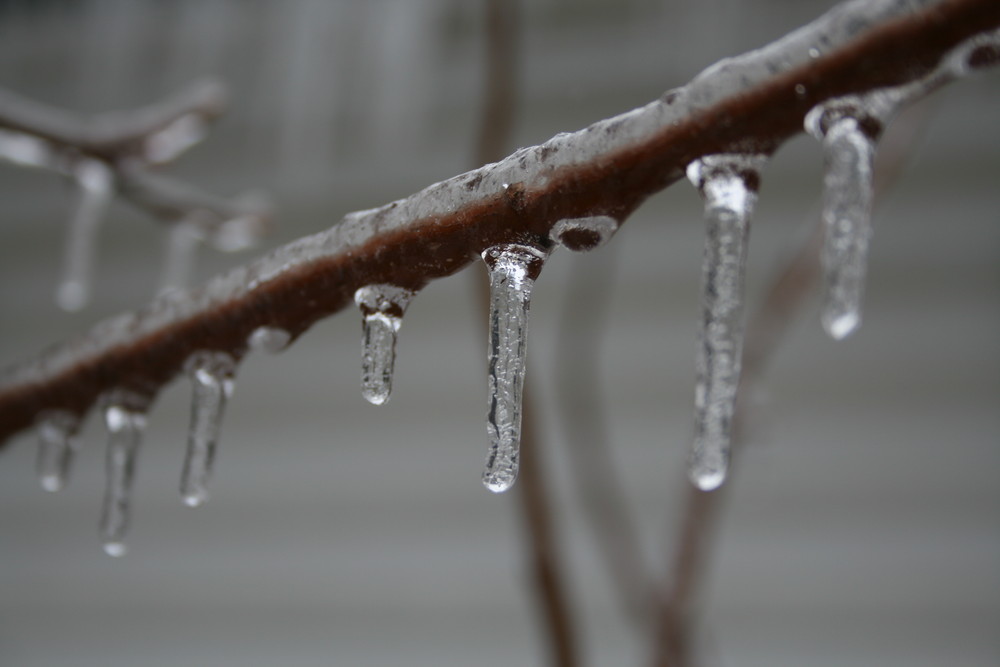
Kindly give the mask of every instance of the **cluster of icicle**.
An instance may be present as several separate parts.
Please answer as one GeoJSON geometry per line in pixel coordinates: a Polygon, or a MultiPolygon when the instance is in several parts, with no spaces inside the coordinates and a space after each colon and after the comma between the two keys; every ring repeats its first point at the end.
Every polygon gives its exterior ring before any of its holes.
{"type": "MultiPolygon", "coordinates": [[[[750,221],[766,156],[749,152],[704,155],[688,165],[687,176],[704,200],[706,231],[702,281],[702,312],[696,359],[695,425],[689,472],[692,483],[706,492],[717,488],[725,481],[729,465],[734,411],[740,374],[744,321],[744,278],[750,221]]],[[[957,48],[932,74],[913,84],[827,101],[811,110],[805,120],[806,130],[823,143],[826,165],[822,222],[824,233],[822,256],[824,283],[823,327],[835,340],[844,338],[859,327],[871,223],[873,157],[880,131],[899,108],[945,81],[973,70],[980,47],[1000,52],[1000,31],[975,38],[957,48]]],[[[489,442],[482,483],[496,493],[508,490],[517,480],[529,307],[533,286],[553,246],[586,252],[609,241],[621,222],[606,215],[559,220],[551,229],[550,238],[535,245],[515,243],[490,246],[481,252],[490,280],[487,434],[489,442]]],[[[180,492],[185,503],[193,507],[206,501],[223,410],[232,393],[236,361],[226,353],[205,351],[194,354],[185,367],[193,385],[193,404],[180,492]]],[[[125,554],[124,538],[129,522],[129,497],[147,406],[142,398],[123,391],[106,396],[102,407],[109,438],[106,459],[107,486],[99,531],[106,551],[115,556],[125,554]]],[[[414,292],[395,285],[373,284],[356,290],[355,301],[363,316],[361,393],[372,404],[383,405],[390,397],[398,331],[414,292]]],[[[78,418],[66,412],[49,412],[40,416],[38,470],[42,487],[53,492],[64,486],[77,444],[78,418]]],[[[278,328],[260,327],[246,341],[250,350],[277,353],[289,345],[291,334],[278,328]]]]}
{"type": "MultiPolygon", "coordinates": [[[[69,312],[81,311],[90,302],[94,271],[97,261],[97,241],[115,190],[115,172],[103,160],[71,153],[42,138],[20,132],[0,129],[0,159],[22,166],[50,170],[68,177],[76,186],[77,200],[68,225],[62,276],[55,295],[56,305],[69,312]]],[[[238,197],[234,203],[235,215],[215,225],[214,215],[204,210],[190,210],[170,225],[159,292],[184,289],[192,273],[194,257],[199,242],[210,242],[215,249],[231,252],[249,248],[258,241],[261,231],[260,214],[267,206],[259,193],[249,192],[238,197]]],[[[140,160],[156,166],[171,161],[204,138],[207,132],[206,122],[198,113],[188,113],[145,138],[140,160]]]]}

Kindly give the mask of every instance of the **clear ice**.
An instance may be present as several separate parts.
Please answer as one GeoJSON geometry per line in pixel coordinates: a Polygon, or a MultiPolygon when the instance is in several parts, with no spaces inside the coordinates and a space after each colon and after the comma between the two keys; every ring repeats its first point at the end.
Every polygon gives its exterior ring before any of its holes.
{"type": "Polygon", "coordinates": [[[764,156],[723,154],[706,156],[688,165],[688,178],[699,190],[704,200],[707,232],[702,275],[702,311],[696,360],[695,433],[688,474],[696,486],[705,491],[713,490],[724,482],[729,462],[736,396],[739,383],[743,336],[744,275],[750,219],[756,199],[756,184],[764,156]]]}
{"type": "Polygon", "coordinates": [[[79,426],[79,418],[71,412],[59,411],[47,411],[41,414],[37,422],[37,430],[39,437],[39,444],[37,460],[37,472],[41,488],[52,493],[61,490],[67,483],[74,455],[78,447],[77,433],[79,426]]]}
{"type": "Polygon", "coordinates": [[[363,341],[361,383],[363,397],[372,404],[380,405],[388,401],[391,392],[397,336],[406,308],[414,295],[412,291],[391,285],[377,284],[359,288],[354,295],[355,301],[362,313],[363,319],[363,341]]]}
{"type": "Polygon", "coordinates": [[[199,234],[194,224],[182,220],[170,226],[168,232],[167,247],[160,289],[161,293],[188,287],[194,272],[194,262],[199,240],[199,234]]]}
{"type": "Polygon", "coordinates": [[[235,360],[227,354],[219,352],[198,352],[190,359],[186,368],[193,385],[193,396],[187,448],[183,469],[180,489],[184,503],[191,507],[197,507],[208,499],[207,484],[211,476],[224,408],[234,389],[235,360]]]}
{"type": "Polygon", "coordinates": [[[875,141],[863,130],[858,118],[848,114],[833,117],[824,107],[816,107],[807,115],[806,128],[823,143],[825,155],[824,193],[822,214],[824,237],[821,258],[824,275],[824,299],[821,318],[823,327],[831,337],[838,340],[846,337],[860,325],[869,243],[872,233],[871,213],[873,194],[872,182],[875,141]]]}
{"type": "Polygon", "coordinates": [[[80,197],[69,226],[63,279],[58,289],[56,299],[58,306],[67,311],[73,312],[81,310],[89,301],[97,234],[112,193],[113,177],[109,168],[97,159],[83,159],[74,167],[73,174],[79,187],[80,197]]]}
{"type": "Polygon", "coordinates": [[[291,334],[287,331],[276,327],[262,326],[254,330],[248,338],[247,343],[250,349],[257,352],[265,352],[271,354],[275,354],[281,351],[287,347],[291,339],[291,334]]]}
{"type": "Polygon", "coordinates": [[[105,552],[116,557],[124,555],[126,550],[124,539],[130,523],[130,499],[136,459],[146,421],[145,413],[131,405],[132,401],[111,399],[104,409],[104,420],[109,433],[109,438],[106,455],[106,488],[99,530],[105,552]]]}
{"type": "Polygon", "coordinates": [[[487,428],[490,443],[483,478],[484,485],[491,491],[498,493],[508,490],[515,481],[518,471],[523,387],[526,355],[526,338],[531,291],[545,258],[545,253],[534,247],[516,244],[490,247],[481,254],[489,269],[490,288],[489,355],[488,381],[489,385],[487,428]]]}
{"type": "Polygon", "coordinates": [[[589,251],[603,245],[612,237],[619,227],[619,222],[614,217],[600,215],[588,217],[561,219],[552,228],[550,232],[550,239],[555,243],[573,251],[589,251]]]}

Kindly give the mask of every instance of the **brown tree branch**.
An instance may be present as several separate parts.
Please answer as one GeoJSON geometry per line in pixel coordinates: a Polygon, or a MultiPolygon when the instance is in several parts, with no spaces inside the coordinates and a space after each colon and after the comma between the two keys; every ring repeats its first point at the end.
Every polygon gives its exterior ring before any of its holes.
{"type": "MultiPolygon", "coordinates": [[[[967,38],[1000,25],[1000,4],[993,0],[948,0],[911,4],[884,0],[849,2],[765,48],[716,64],[686,85],[641,108],[516,153],[502,161],[431,186],[408,198],[377,209],[350,214],[330,230],[296,241],[251,264],[214,279],[203,288],[158,299],[144,309],[104,323],[85,335],[5,372],[0,383],[0,439],[29,426],[42,409],[60,409],[83,415],[103,393],[118,388],[152,398],[195,350],[220,350],[241,358],[251,333],[259,326],[278,327],[297,337],[313,323],[350,304],[355,290],[367,284],[388,283],[412,289],[460,270],[488,246],[513,242],[543,242],[552,226],[561,219],[605,214],[623,221],[645,198],[680,178],[686,165],[699,156],[721,152],[769,152],[800,131],[807,110],[828,99],[915,81],[931,72],[944,55],[967,38]]],[[[968,57],[970,67],[995,63],[997,49],[983,46],[968,57]]]]}

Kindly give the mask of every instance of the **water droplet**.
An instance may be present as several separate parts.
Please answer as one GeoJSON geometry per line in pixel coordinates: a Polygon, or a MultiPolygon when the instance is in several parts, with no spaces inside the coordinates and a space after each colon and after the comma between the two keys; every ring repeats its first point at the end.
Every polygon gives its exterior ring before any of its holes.
{"type": "Polygon", "coordinates": [[[872,231],[871,212],[873,196],[872,182],[875,141],[865,132],[859,119],[838,109],[836,115],[825,118],[828,108],[816,107],[806,117],[806,128],[823,143],[825,158],[824,188],[822,217],[824,234],[821,258],[824,272],[824,300],[821,319],[824,328],[831,337],[838,340],[845,338],[860,326],[869,246],[872,231]]]}
{"type": "Polygon", "coordinates": [[[610,216],[593,216],[587,217],[564,219],[557,222],[550,231],[550,240],[572,251],[588,251],[596,248],[606,243],[612,237],[619,227],[618,221],[610,216]]]}
{"type": "Polygon", "coordinates": [[[106,477],[106,487],[99,531],[105,551],[112,556],[124,556],[125,548],[123,539],[129,528],[131,509],[131,491],[138,451],[146,424],[145,409],[146,402],[132,394],[117,392],[106,401],[104,419],[109,435],[105,461],[106,477]]]}
{"type": "Polygon", "coordinates": [[[516,244],[490,247],[481,254],[489,269],[490,286],[489,357],[489,390],[487,428],[490,444],[483,479],[485,486],[495,493],[506,491],[514,484],[518,470],[523,386],[526,356],[526,339],[531,291],[545,259],[545,253],[534,247],[516,244]]]}
{"type": "Polygon", "coordinates": [[[414,295],[412,291],[386,284],[378,284],[359,288],[353,296],[363,316],[363,341],[361,382],[363,398],[376,405],[384,404],[390,397],[392,384],[397,336],[406,308],[414,295]]]}
{"type": "Polygon", "coordinates": [[[235,360],[227,354],[220,352],[198,352],[186,363],[186,370],[192,380],[193,395],[187,447],[180,487],[183,501],[190,507],[197,507],[208,499],[207,484],[212,474],[216,448],[226,402],[232,395],[234,384],[235,360]]]}
{"type": "Polygon", "coordinates": [[[288,345],[291,339],[291,334],[287,331],[276,327],[262,326],[254,330],[248,338],[247,344],[253,351],[275,354],[285,349],[288,345]]]}
{"type": "Polygon", "coordinates": [[[83,159],[74,168],[73,175],[79,187],[79,199],[69,225],[65,258],[64,275],[56,296],[57,305],[63,309],[72,312],[79,311],[89,302],[90,288],[96,251],[96,237],[112,193],[113,177],[109,168],[103,163],[94,159],[83,159]]]}
{"type": "Polygon", "coordinates": [[[744,277],[750,220],[756,199],[756,187],[765,157],[760,155],[723,155],[706,156],[688,165],[688,177],[699,190],[704,200],[707,231],[702,274],[702,311],[696,359],[695,428],[689,475],[698,488],[709,490],[719,487],[725,479],[731,449],[732,423],[739,380],[743,342],[744,277]]]}
{"type": "Polygon", "coordinates": [[[55,492],[61,490],[67,482],[78,443],[77,433],[79,428],[79,419],[75,414],[65,411],[45,411],[38,417],[37,426],[39,441],[37,464],[37,472],[40,484],[45,491],[55,492]]]}

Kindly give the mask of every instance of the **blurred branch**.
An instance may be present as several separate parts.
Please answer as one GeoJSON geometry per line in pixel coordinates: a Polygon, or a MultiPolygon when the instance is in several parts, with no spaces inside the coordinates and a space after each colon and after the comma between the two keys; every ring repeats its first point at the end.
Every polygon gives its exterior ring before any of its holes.
{"type": "MultiPolygon", "coordinates": [[[[29,426],[42,409],[60,409],[83,415],[103,393],[118,388],[151,398],[178,373],[194,350],[223,350],[238,358],[246,352],[248,336],[260,325],[280,328],[297,337],[312,324],[350,304],[358,287],[382,282],[412,289],[460,270],[488,247],[501,243],[544,242],[552,226],[563,219],[606,214],[622,222],[646,197],[680,178],[686,165],[699,156],[721,152],[769,152],[801,130],[805,114],[815,105],[832,98],[915,81],[931,72],[944,55],[971,36],[1000,26],[1000,4],[992,0],[943,0],[914,10],[910,5],[887,0],[848,2],[771,45],[713,66],[686,85],[643,107],[513,154],[504,160],[428,187],[412,196],[377,209],[350,214],[330,230],[298,240],[253,263],[216,278],[203,288],[158,299],[143,310],[105,322],[84,336],[6,371],[0,380],[0,439],[29,426]]],[[[995,50],[969,56],[968,68],[997,62],[995,50]]]]}

